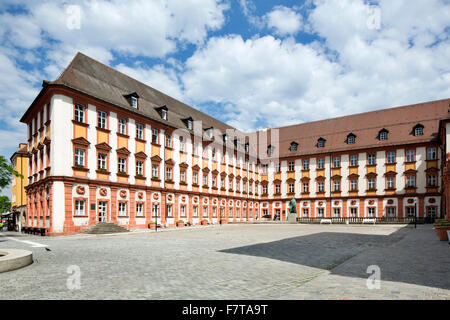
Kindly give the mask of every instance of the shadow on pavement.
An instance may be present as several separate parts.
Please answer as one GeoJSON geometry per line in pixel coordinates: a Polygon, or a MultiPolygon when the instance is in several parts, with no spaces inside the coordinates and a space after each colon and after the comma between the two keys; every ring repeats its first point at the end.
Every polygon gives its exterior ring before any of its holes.
{"type": "Polygon", "coordinates": [[[411,229],[410,227],[405,227],[388,235],[376,235],[334,232],[324,232],[308,235],[289,238],[271,242],[233,248],[222,250],[220,252],[276,259],[286,262],[328,270],[333,274],[349,277],[355,277],[367,279],[370,275],[367,271],[368,265],[379,265],[381,272],[381,280],[407,283],[446,289],[450,289],[450,246],[438,241],[432,228],[411,229]],[[413,232],[427,233],[417,239],[413,232]],[[349,263],[343,263],[354,257],[349,263]]]}

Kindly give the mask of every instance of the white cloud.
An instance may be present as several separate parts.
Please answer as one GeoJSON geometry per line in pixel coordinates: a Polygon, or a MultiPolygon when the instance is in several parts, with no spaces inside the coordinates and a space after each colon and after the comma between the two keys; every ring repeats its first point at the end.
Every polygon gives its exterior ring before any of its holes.
{"type": "Polygon", "coordinates": [[[187,60],[182,80],[186,95],[196,103],[218,103],[227,107],[229,123],[245,130],[256,129],[257,124],[267,122],[271,127],[395,106],[450,97],[450,43],[448,36],[450,6],[440,1],[418,1],[418,9],[405,2],[380,1],[381,16],[380,29],[368,28],[368,20],[372,12],[362,0],[343,1],[317,1],[307,20],[309,30],[321,36],[325,40],[305,45],[297,43],[291,38],[281,40],[270,36],[253,38],[245,41],[239,36],[227,36],[210,39],[206,46],[200,48],[187,60]]]}
{"type": "Polygon", "coordinates": [[[269,28],[274,30],[276,34],[281,36],[290,35],[294,35],[299,32],[302,26],[302,16],[298,13],[292,9],[287,7],[281,6],[275,6],[273,10],[265,15],[264,19],[268,27],[269,28]]]}
{"type": "Polygon", "coordinates": [[[95,58],[107,63],[111,60],[113,52],[130,57],[144,56],[149,57],[162,57],[177,50],[178,46],[188,43],[199,44],[204,42],[209,31],[218,29],[225,23],[224,12],[228,9],[228,5],[221,0],[163,0],[152,1],[142,0],[124,1],[114,0],[110,1],[102,0],[96,1],[88,0],[74,3],[80,8],[80,28],[76,29],[75,15],[67,10],[68,4],[57,1],[39,1],[21,2],[28,10],[28,14],[14,15],[7,13],[0,14],[0,35],[3,39],[3,43],[7,42],[16,47],[28,49],[43,47],[49,49],[48,57],[51,61],[46,68],[49,75],[54,75],[57,68],[63,68],[75,53],[82,50],[95,58]]]}

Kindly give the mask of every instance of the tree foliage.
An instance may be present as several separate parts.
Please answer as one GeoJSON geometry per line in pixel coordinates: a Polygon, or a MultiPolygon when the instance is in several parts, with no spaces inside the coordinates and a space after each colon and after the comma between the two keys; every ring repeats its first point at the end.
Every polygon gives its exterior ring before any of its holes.
{"type": "Polygon", "coordinates": [[[0,190],[4,189],[6,187],[11,183],[11,179],[13,174],[18,177],[23,178],[23,175],[22,175],[13,169],[13,165],[4,157],[0,155],[0,190]]]}
{"type": "Polygon", "coordinates": [[[0,213],[8,212],[11,211],[11,203],[9,197],[5,196],[0,196],[0,213]]]}

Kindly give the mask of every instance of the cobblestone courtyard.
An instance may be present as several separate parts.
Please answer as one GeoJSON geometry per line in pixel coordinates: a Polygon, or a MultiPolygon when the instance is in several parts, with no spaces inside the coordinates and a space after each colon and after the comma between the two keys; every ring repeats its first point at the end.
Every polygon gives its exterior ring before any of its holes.
{"type": "Polygon", "coordinates": [[[32,249],[35,263],[22,269],[0,274],[0,299],[450,299],[450,244],[438,240],[431,225],[419,225],[416,230],[409,226],[383,225],[372,226],[261,224],[240,224],[155,232],[136,232],[114,235],[81,235],[57,237],[40,237],[7,232],[0,233],[0,248],[32,249]],[[379,265],[381,272],[381,289],[368,290],[366,283],[369,276],[366,268],[371,265],[379,265]],[[68,266],[79,266],[81,273],[81,288],[73,290],[67,288],[68,266]],[[46,245],[52,250],[48,251],[43,247],[33,247],[36,243],[46,245]]]}

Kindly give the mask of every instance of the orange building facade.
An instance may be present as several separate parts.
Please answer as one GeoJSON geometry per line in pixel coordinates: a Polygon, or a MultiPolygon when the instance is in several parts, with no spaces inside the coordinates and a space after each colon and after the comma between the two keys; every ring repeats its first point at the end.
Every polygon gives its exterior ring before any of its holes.
{"type": "Polygon", "coordinates": [[[441,217],[446,215],[446,172],[447,136],[450,132],[450,124],[447,119],[450,99],[444,100],[244,134],[217,120],[123,74],[79,53],[56,81],[44,81],[42,90],[21,119],[28,127],[28,148],[27,227],[45,228],[49,234],[79,233],[100,222],[112,222],[127,228],[148,228],[152,221],[164,227],[173,227],[180,221],[194,225],[206,221],[213,224],[230,221],[288,220],[289,200],[295,198],[298,221],[311,222],[327,218],[339,222],[347,221],[360,223],[364,218],[374,218],[381,222],[407,222],[414,218],[441,217]]]}

